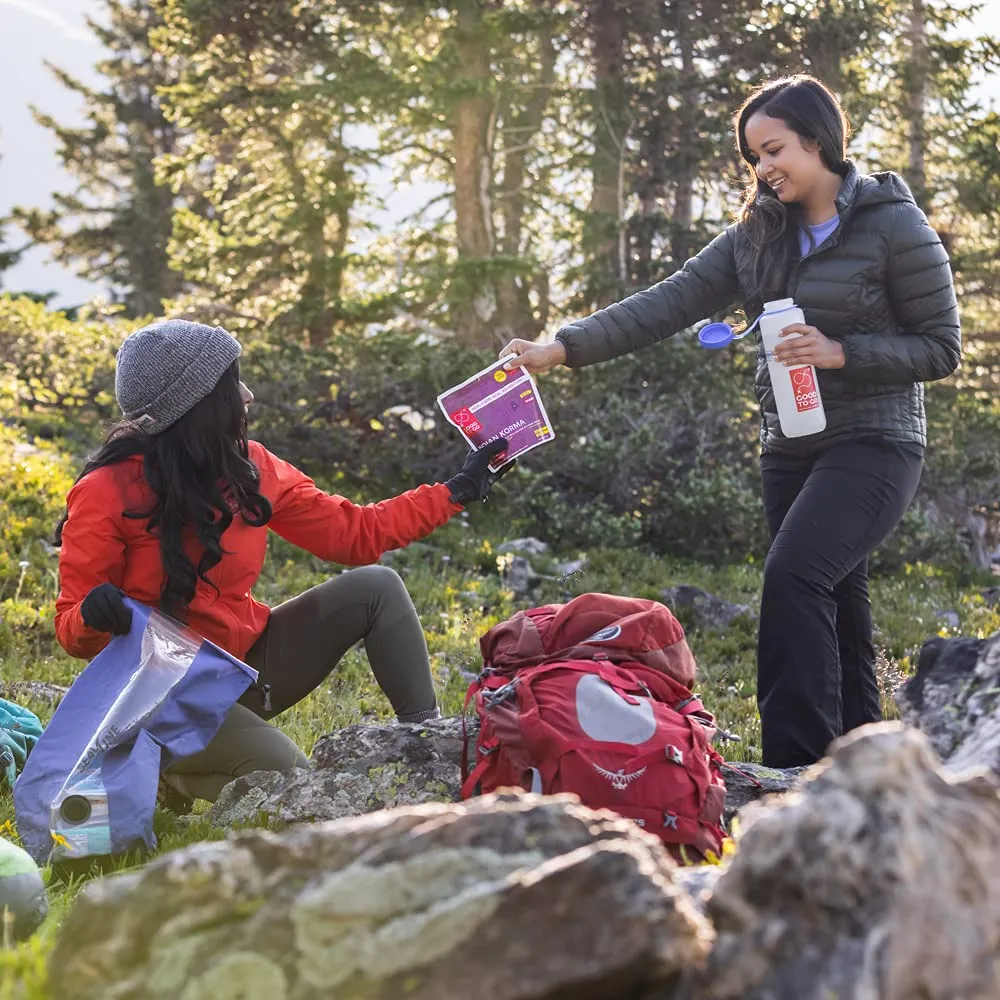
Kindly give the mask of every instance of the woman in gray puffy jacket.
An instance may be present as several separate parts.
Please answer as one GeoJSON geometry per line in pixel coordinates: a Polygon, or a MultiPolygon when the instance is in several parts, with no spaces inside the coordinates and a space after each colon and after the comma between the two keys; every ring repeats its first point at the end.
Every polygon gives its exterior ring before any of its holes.
{"type": "Polygon", "coordinates": [[[948,255],[902,179],[890,171],[863,176],[846,156],[847,121],[833,93],[811,76],[794,76],[761,86],[740,107],[734,122],[739,152],[749,166],[750,181],[738,219],[670,278],[559,330],[552,344],[512,340],[500,354],[538,374],[560,364],[579,368],[644,348],[738,303],[752,321],[768,301],[790,296],[803,311],[807,323],[787,326],[774,357],[787,365],[814,364],[827,418],[825,431],[797,439],[782,436],[765,358],[761,354],[754,383],[761,410],[761,468],[764,504],[772,538],[764,572],[758,648],[758,692],[764,764],[783,767],[814,763],[836,736],[881,717],[868,586],[868,556],[896,527],[917,489],[926,441],[923,382],[945,378],[957,368],[962,350],[959,319],[948,255]]]}

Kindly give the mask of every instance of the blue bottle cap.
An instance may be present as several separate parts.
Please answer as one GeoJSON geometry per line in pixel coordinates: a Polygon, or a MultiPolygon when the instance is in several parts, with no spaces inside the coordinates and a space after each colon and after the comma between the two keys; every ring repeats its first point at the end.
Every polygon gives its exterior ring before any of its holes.
{"type": "Polygon", "coordinates": [[[719,349],[728,346],[734,339],[733,329],[729,324],[722,322],[715,322],[706,325],[700,329],[698,334],[700,346],[710,349],[719,349]]]}

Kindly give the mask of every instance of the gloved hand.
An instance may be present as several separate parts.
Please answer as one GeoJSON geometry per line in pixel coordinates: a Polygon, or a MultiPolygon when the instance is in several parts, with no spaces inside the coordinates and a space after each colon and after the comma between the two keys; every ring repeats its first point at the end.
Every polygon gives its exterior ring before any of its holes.
{"type": "Polygon", "coordinates": [[[499,438],[469,453],[460,472],[445,483],[449,489],[452,502],[464,505],[473,500],[481,500],[485,502],[492,485],[516,465],[516,460],[507,465],[498,473],[491,473],[487,466],[491,460],[506,449],[507,441],[503,438],[499,438]]]}
{"type": "Polygon", "coordinates": [[[125,605],[123,592],[112,583],[103,583],[92,589],[86,596],[81,605],[81,616],[85,625],[97,631],[108,632],[118,635],[128,634],[132,619],[132,610],[125,605]]]}

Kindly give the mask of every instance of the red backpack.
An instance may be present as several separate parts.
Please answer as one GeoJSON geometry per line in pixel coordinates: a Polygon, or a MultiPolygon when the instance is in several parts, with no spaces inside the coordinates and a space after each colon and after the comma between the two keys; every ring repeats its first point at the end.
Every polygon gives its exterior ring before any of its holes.
{"type": "Polygon", "coordinates": [[[720,857],[725,834],[722,819],[726,788],[720,771],[724,760],[711,744],[715,721],[691,690],[697,668],[680,624],[664,605],[651,601],[590,592],[563,605],[555,604],[522,611],[487,632],[480,640],[485,669],[468,690],[465,709],[473,698],[480,725],[474,767],[463,758],[463,799],[510,785],[541,793],[572,792],[588,807],[613,809],[659,837],[678,859],[700,860],[710,851],[720,857]]]}

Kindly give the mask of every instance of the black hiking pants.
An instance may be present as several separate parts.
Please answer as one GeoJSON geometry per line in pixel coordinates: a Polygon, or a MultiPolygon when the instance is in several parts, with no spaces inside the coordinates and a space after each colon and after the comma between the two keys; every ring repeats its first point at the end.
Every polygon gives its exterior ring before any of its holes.
{"type": "Polygon", "coordinates": [[[820,454],[799,459],[763,454],[761,464],[764,504],[772,541],[765,565],[758,642],[758,705],[761,718],[763,764],[776,768],[810,764],[821,758],[832,740],[856,727],[881,719],[880,694],[876,678],[868,574],[868,556],[894,531],[916,491],[923,463],[922,448],[885,442],[857,441],[833,446],[820,454]]]}

